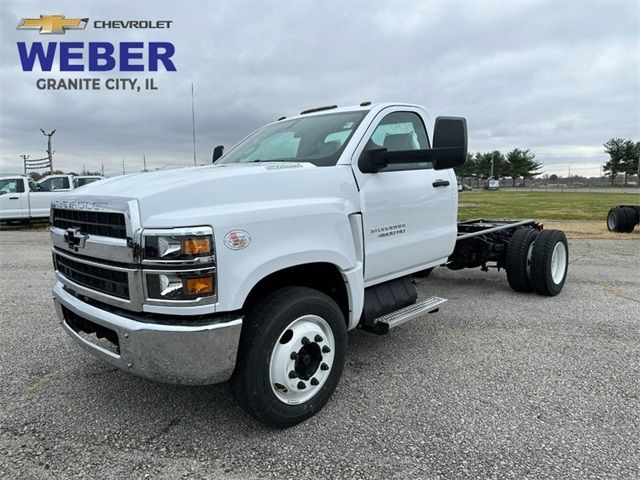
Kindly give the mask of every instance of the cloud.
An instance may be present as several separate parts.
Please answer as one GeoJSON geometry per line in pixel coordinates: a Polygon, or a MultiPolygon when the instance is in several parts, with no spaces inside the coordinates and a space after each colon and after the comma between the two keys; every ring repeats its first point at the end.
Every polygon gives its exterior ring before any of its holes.
{"type": "MultiPolygon", "coordinates": [[[[424,104],[432,115],[463,115],[468,118],[471,150],[531,148],[549,173],[570,163],[594,175],[605,156],[601,146],[611,136],[640,137],[640,7],[633,0],[609,3],[539,2],[471,2],[261,3],[157,2],[100,4],[74,1],[62,3],[60,12],[51,12],[50,2],[33,3],[3,2],[0,9],[3,26],[0,35],[0,171],[20,171],[19,153],[41,156],[46,144],[38,128],[57,129],[54,141],[56,167],[71,170],[105,168],[107,175],[120,173],[123,157],[128,171],[141,170],[143,153],[150,168],[191,165],[192,153],[190,87],[194,81],[196,97],[197,156],[200,163],[208,163],[214,144],[231,145],[261,124],[321,104],[349,105],[364,101],[406,101],[424,104]],[[21,72],[15,42],[36,40],[173,41],[178,72],[161,72],[153,75],[160,90],[154,92],[37,91],[36,78],[59,75],[21,72]],[[45,12],[97,19],[173,19],[170,31],[98,30],[72,31],[57,39],[14,29],[21,17],[33,17],[45,12]]],[[[84,73],[75,76],[108,77],[131,77],[125,73],[84,73]]]]}

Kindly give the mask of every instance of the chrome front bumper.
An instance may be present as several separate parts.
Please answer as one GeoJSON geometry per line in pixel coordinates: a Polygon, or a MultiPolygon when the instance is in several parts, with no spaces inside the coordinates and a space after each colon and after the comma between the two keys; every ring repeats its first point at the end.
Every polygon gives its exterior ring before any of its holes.
{"type": "Polygon", "coordinates": [[[169,325],[141,322],[106,311],[84,302],[65,290],[63,284],[58,281],[53,290],[54,303],[61,324],[72,339],[91,354],[117,367],[143,377],[168,383],[199,385],[217,383],[227,380],[231,375],[235,366],[236,357],[242,324],[242,318],[235,318],[228,321],[195,326],[169,325]],[[117,333],[118,351],[112,351],[93,342],[70,326],[73,321],[65,318],[65,309],[83,320],[117,333]]]}

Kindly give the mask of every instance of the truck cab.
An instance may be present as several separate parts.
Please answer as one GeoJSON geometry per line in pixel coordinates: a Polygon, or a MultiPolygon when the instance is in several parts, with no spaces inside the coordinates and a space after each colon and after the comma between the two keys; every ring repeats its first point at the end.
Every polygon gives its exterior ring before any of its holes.
{"type": "Polygon", "coordinates": [[[52,203],[51,234],[56,281],[52,294],[60,323],[73,340],[92,354],[124,370],[159,381],[187,384],[207,384],[230,380],[236,399],[251,415],[278,428],[298,423],[322,408],[331,395],[341,375],[347,348],[347,331],[356,328],[380,334],[419,315],[436,311],[445,300],[437,296],[419,299],[411,276],[450,262],[458,240],[456,179],[452,167],[465,162],[467,147],[466,121],[455,117],[439,117],[432,123],[422,106],[399,103],[372,105],[368,102],[349,108],[321,107],[263,126],[227,151],[210,166],[137,174],[95,182],[52,203]]]}
{"type": "Polygon", "coordinates": [[[49,218],[51,202],[81,186],[104,179],[100,176],[77,176],[60,174],[46,176],[35,183],[29,177],[20,175],[0,178],[0,221],[28,221],[36,219],[45,219],[49,218]],[[10,195],[3,195],[3,193],[10,193],[10,195]]]}

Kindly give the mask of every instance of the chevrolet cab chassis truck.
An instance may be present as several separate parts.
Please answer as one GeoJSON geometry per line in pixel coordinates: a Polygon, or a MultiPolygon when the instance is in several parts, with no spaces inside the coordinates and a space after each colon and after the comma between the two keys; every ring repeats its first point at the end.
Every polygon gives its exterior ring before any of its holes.
{"type": "Polygon", "coordinates": [[[632,233],[636,225],[640,225],[640,205],[619,205],[610,209],[607,216],[607,227],[609,231],[623,233],[632,233]]]}
{"type": "Polygon", "coordinates": [[[562,291],[568,268],[568,246],[563,232],[545,230],[535,221],[497,221],[481,219],[457,223],[458,195],[453,167],[464,163],[467,150],[466,122],[462,118],[438,117],[432,125],[422,106],[405,104],[364,104],[350,108],[322,107],[263,126],[222,155],[222,148],[216,147],[212,166],[132,175],[98,182],[51,205],[51,238],[57,280],[52,293],[61,326],[82,348],[116,367],[158,381],[186,384],[208,384],[230,380],[235,399],[254,417],[272,426],[285,427],[298,423],[319,411],[332,395],[342,373],[347,347],[347,331],[356,328],[381,335],[409,320],[436,311],[446,300],[438,296],[418,299],[413,277],[443,265],[452,269],[504,267],[510,285],[515,291],[554,295],[562,291]]]}

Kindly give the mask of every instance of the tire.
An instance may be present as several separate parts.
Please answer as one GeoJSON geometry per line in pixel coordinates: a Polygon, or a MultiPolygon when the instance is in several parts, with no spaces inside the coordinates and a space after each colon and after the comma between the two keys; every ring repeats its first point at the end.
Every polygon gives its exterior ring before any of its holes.
{"type": "Polygon", "coordinates": [[[535,242],[539,232],[531,228],[519,228],[512,236],[507,247],[505,262],[505,266],[507,274],[507,279],[510,286],[514,291],[523,292],[532,292],[534,289],[531,280],[531,259],[534,242],[535,242]]]}
{"type": "Polygon", "coordinates": [[[557,295],[561,292],[565,282],[568,270],[569,257],[567,240],[564,232],[557,230],[546,230],[539,233],[533,247],[531,259],[531,278],[533,287],[538,294],[549,296],[553,296],[557,295]]]}
{"type": "Polygon", "coordinates": [[[413,273],[412,276],[416,278],[426,278],[430,276],[434,269],[434,267],[433,267],[431,268],[430,268],[413,273]]]}
{"type": "Polygon", "coordinates": [[[607,227],[609,231],[614,232],[622,232],[621,225],[623,222],[623,218],[626,217],[623,213],[621,207],[614,207],[609,210],[607,217],[607,227]]]}
{"type": "Polygon", "coordinates": [[[636,223],[636,213],[634,208],[630,207],[621,207],[620,209],[623,213],[622,218],[624,218],[624,222],[621,226],[621,232],[626,233],[630,233],[634,230],[636,223]]]}
{"type": "Polygon", "coordinates": [[[287,287],[273,291],[256,304],[245,316],[238,352],[236,367],[231,380],[232,391],[237,402],[251,415],[265,424],[280,428],[290,427],[310,417],[323,408],[337,386],[344,366],[347,342],[346,322],[338,305],[327,295],[312,289],[300,287],[287,287]]]}

